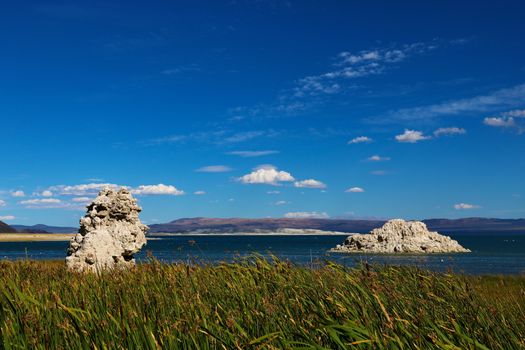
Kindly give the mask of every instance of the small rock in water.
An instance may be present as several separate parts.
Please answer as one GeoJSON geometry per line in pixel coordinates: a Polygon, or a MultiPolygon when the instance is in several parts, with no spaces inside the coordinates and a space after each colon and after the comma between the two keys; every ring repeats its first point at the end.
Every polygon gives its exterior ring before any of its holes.
{"type": "Polygon", "coordinates": [[[140,222],[139,215],[141,209],[129,191],[121,188],[118,192],[110,189],[104,189],[87,208],[87,213],[80,221],[79,233],[71,239],[66,258],[66,264],[69,270],[81,272],[85,271],[98,272],[107,269],[129,268],[135,265],[133,254],[137,253],[146,243],[145,235],[148,227],[140,222]]]}
{"type": "Polygon", "coordinates": [[[380,228],[374,229],[368,234],[353,234],[346,239],[343,245],[338,245],[330,250],[332,252],[353,252],[376,253],[450,253],[469,252],[471,251],[463,247],[456,241],[447,236],[442,235],[436,232],[429,231],[423,222],[415,221],[406,221],[399,219],[394,219],[387,222],[380,228]]]}

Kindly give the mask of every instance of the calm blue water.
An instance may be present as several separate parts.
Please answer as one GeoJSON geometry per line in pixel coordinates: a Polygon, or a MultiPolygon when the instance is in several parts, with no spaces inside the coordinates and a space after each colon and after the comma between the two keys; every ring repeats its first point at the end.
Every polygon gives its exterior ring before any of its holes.
{"type": "MultiPolygon", "coordinates": [[[[343,242],[346,236],[189,236],[173,236],[150,240],[147,245],[137,257],[138,261],[145,261],[148,251],[161,261],[196,262],[211,263],[221,261],[231,261],[241,256],[245,256],[255,252],[263,254],[273,254],[282,259],[301,264],[317,264],[329,259],[347,266],[352,266],[362,261],[373,263],[403,265],[414,265],[440,271],[450,271],[472,274],[525,274],[525,234],[518,235],[496,234],[466,235],[450,235],[464,246],[472,250],[472,253],[462,254],[429,255],[425,256],[415,255],[386,255],[328,254],[327,250],[343,242]]],[[[0,243],[0,258],[9,259],[63,259],[69,242],[25,242],[7,243],[0,243]]],[[[158,238],[152,234],[151,238],[158,238]]]]}

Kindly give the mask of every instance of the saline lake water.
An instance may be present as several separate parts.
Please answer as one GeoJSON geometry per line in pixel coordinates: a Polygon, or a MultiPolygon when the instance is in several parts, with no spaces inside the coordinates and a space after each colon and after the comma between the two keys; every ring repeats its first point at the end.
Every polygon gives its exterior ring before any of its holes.
{"type": "MultiPolygon", "coordinates": [[[[138,261],[146,261],[149,254],[162,261],[172,262],[213,263],[224,261],[230,262],[242,257],[257,253],[267,256],[271,254],[293,263],[316,267],[328,260],[347,266],[353,266],[365,261],[371,263],[401,265],[412,265],[439,271],[450,271],[469,274],[525,274],[525,234],[491,233],[478,234],[459,234],[450,236],[473,252],[465,254],[409,255],[342,254],[338,253],[328,253],[329,249],[343,242],[346,236],[340,235],[278,235],[254,236],[242,235],[238,236],[226,235],[191,235],[163,236],[149,235],[148,245],[136,256],[138,261]]],[[[22,259],[61,259],[65,258],[68,242],[0,242],[0,258],[13,260],[22,259]]]]}

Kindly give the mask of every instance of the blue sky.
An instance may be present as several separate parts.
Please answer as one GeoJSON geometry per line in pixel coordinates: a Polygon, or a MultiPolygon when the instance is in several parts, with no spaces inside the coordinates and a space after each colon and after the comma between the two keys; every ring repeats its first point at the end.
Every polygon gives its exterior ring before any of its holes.
{"type": "Polygon", "coordinates": [[[3,4],[0,14],[0,108],[1,126],[0,219],[12,224],[76,225],[84,207],[102,186],[128,186],[140,200],[145,223],[164,222],[182,217],[248,217],[413,218],[485,216],[507,218],[525,217],[525,46],[524,5],[522,1],[440,2],[338,1],[155,1],[145,2],[123,1],[31,1],[3,4]]]}

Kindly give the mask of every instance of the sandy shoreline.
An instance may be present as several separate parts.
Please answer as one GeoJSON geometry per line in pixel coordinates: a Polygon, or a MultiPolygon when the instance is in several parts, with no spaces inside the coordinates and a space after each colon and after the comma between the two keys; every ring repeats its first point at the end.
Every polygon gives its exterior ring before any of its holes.
{"type": "Polygon", "coordinates": [[[40,234],[18,233],[5,233],[0,235],[0,242],[20,242],[43,241],[68,241],[77,233],[61,234],[56,233],[44,234],[40,234]]]}
{"type": "MultiPolygon", "coordinates": [[[[282,233],[278,232],[274,233],[246,232],[248,233],[159,233],[149,234],[147,237],[148,240],[153,240],[162,239],[162,237],[180,236],[181,237],[185,236],[189,237],[194,236],[301,236],[324,235],[337,235],[346,236],[350,234],[346,233],[333,232],[319,233],[282,233]]],[[[70,233],[66,234],[62,233],[42,233],[38,234],[22,233],[2,233],[0,236],[0,242],[28,242],[51,241],[68,241],[77,233],[70,233]]]]}

